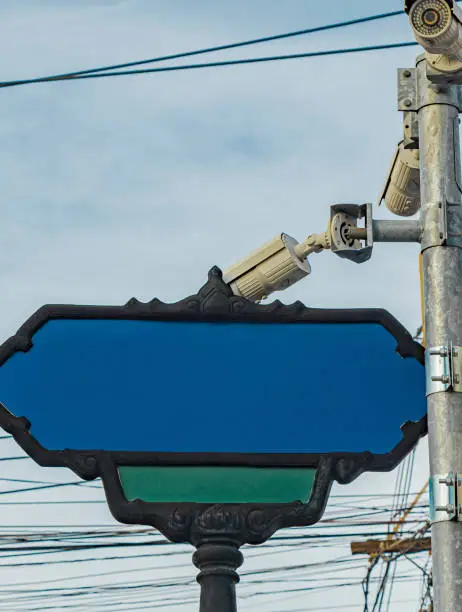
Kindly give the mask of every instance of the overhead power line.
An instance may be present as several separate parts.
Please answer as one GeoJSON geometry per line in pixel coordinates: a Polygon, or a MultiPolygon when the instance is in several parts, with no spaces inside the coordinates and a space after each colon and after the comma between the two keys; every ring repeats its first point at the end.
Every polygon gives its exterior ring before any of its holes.
{"type": "Polygon", "coordinates": [[[13,506],[26,505],[42,505],[75,504],[106,504],[107,502],[103,500],[49,500],[45,501],[33,500],[26,501],[12,501],[0,502],[0,506],[5,506],[9,505],[13,506]]]}
{"type": "Polygon", "coordinates": [[[87,69],[50,76],[49,78],[57,79],[77,76],[85,74],[102,72],[166,61],[227,50],[285,39],[322,32],[384,19],[404,14],[402,10],[392,12],[377,14],[335,23],[263,37],[221,45],[209,47],[152,58],[122,63],[87,69]]]}
{"type": "Polygon", "coordinates": [[[152,73],[179,71],[237,65],[250,64],[297,59],[339,55],[384,50],[406,47],[417,46],[418,42],[411,41],[405,42],[348,48],[325,50],[321,51],[262,57],[250,58],[193,64],[180,65],[111,72],[87,73],[71,76],[67,75],[61,76],[47,76],[28,79],[0,82],[0,88],[4,88],[49,82],[68,81],[87,79],[92,79],[119,76],[138,75],[152,73]]]}
{"type": "Polygon", "coordinates": [[[14,457],[4,457],[0,458],[0,461],[5,461],[22,460],[29,459],[29,457],[27,456],[16,456],[14,457]]]}
{"type": "Polygon", "coordinates": [[[53,483],[47,484],[31,487],[26,487],[18,489],[12,489],[8,490],[0,491],[0,495],[4,495],[42,490],[49,489],[71,486],[83,486],[87,483],[83,481],[68,482],[64,483],[53,483]]]}
{"type": "MultiPolygon", "coordinates": [[[[43,485],[47,485],[64,484],[62,483],[56,483],[56,482],[32,480],[28,479],[14,478],[0,477],[0,482],[4,482],[25,483],[43,485]]],[[[92,488],[102,489],[102,486],[97,486],[93,485],[87,481],[79,481],[76,483],[63,483],[67,485],[76,484],[83,485],[92,488]]]]}
{"type": "MultiPolygon", "coordinates": [[[[64,531],[53,530],[32,532],[4,533],[0,543],[1,566],[5,568],[21,569],[21,582],[3,585],[4,601],[0,606],[1,610],[41,610],[51,612],[58,609],[79,610],[85,608],[112,609],[124,612],[133,604],[133,610],[141,609],[144,601],[161,609],[171,599],[172,605],[183,605],[191,594],[195,583],[192,577],[182,575],[183,570],[190,567],[189,553],[158,537],[146,536],[150,528],[132,529],[103,525],[104,531],[64,531]],[[36,575],[25,573],[48,564],[67,568],[66,575],[54,572],[38,582],[36,575]],[[135,565],[130,567],[129,573],[117,564],[124,559],[131,559],[135,565]],[[152,571],[161,566],[168,573],[165,577],[152,578],[152,571]],[[145,559],[156,557],[156,566],[145,565],[145,559]],[[140,574],[149,573],[149,579],[132,580],[140,574]],[[97,564],[90,570],[90,562],[104,564],[100,572],[97,564]],[[120,575],[127,573],[127,579],[120,587],[120,575]],[[171,598],[163,596],[171,588],[175,590],[171,598]],[[167,558],[179,561],[172,564],[167,558]]],[[[289,563],[267,564],[242,572],[244,586],[240,596],[244,599],[261,597],[270,598],[272,606],[277,605],[277,597],[299,597],[302,592],[352,588],[361,584],[358,572],[362,565],[349,556],[331,558],[324,561],[289,563]]],[[[280,539],[285,537],[291,540],[290,550],[296,551],[297,547],[292,546],[292,538],[297,537],[297,546],[309,539],[311,548],[318,543],[339,546],[344,539],[349,540],[358,530],[341,506],[339,514],[335,505],[327,513],[326,520],[343,521],[343,529],[334,534],[322,529],[320,533],[298,529],[292,530],[290,535],[275,536],[271,541],[261,546],[262,552],[254,554],[247,550],[249,557],[287,555],[288,549],[280,539]]],[[[400,575],[397,582],[410,582],[421,578],[420,557],[413,562],[420,574],[400,575]]],[[[390,502],[397,496],[389,495],[381,514],[390,513],[390,502]]],[[[374,535],[369,526],[362,524],[361,537],[374,535]]],[[[370,584],[380,586],[383,577],[370,575],[370,584]]],[[[409,509],[412,517],[419,513],[414,503],[409,509]]],[[[355,511],[354,516],[370,516],[366,506],[361,514],[355,511]]],[[[415,537],[416,531],[414,527],[408,534],[415,537]]],[[[352,494],[352,500],[355,505],[357,496],[352,494]]],[[[381,530],[382,535],[388,534],[388,530],[381,530]]]]}

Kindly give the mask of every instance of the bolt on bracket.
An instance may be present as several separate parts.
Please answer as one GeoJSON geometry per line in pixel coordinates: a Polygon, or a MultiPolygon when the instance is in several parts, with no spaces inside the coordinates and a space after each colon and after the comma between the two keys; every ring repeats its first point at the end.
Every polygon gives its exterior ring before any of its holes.
{"type": "Polygon", "coordinates": [[[426,396],[439,392],[453,392],[462,393],[462,347],[453,345],[450,342],[446,345],[436,346],[427,348],[425,356],[426,378],[426,396]]]}
{"type": "Polygon", "coordinates": [[[329,227],[332,252],[341,257],[348,259],[357,263],[362,263],[370,259],[372,252],[373,244],[372,221],[372,204],[368,203],[363,205],[349,204],[339,204],[331,205],[330,210],[330,218],[329,227]],[[364,227],[358,229],[358,221],[364,219],[364,227]],[[359,230],[359,234],[353,238],[350,232],[359,230]]]}
{"type": "MultiPolygon", "coordinates": [[[[458,61],[454,62],[445,56],[439,55],[427,54],[422,57],[422,61],[426,61],[426,76],[436,89],[434,90],[441,96],[443,96],[444,102],[458,108],[459,112],[462,112],[462,72],[462,62],[458,61]],[[460,87],[446,87],[450,84],[455,84],[460,87]]],[[[403,68],[398,70],[398,110],[405,112],[416,112],[425,105],[422,88],[419,88],[419,83],[417,77],[417,72],[415,68],[403,68]]]]}
{"type": "Polygon", "coordinates": [[[432,524],[437,522],[450,521],[457,521],[462,522],[462,473],[451,472],[447,474],[437,474],[432,476],[429,481],[430,505],[430,520],[432,524]]]}
{"type": "Polygon", "coordinates": [[[404,138],[403,145],[404,149],[419,149],[419,128],[418,113],[414,111],[407,111],[403,113],[404,131],[404,138]]]}
{"type": "Polygon", "coordinates": [[[427,223],[427,229],[423,232],[422,239],[422,250],[432,247],[439,246],[444,246],[448,244],[447,208],[447,201],[436,201],[428,204],[427,223]]]}
{"type": "Polygon", "coordinates": [[[417,102],[416,68],[410,68],[408,69],[398,69],[398,110],[403,111],[418,111],[417,102]]]}

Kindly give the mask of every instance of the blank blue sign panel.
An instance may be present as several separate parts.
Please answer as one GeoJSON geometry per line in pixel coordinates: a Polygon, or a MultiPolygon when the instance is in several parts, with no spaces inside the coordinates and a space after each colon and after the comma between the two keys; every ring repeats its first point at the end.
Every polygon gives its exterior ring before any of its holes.
{"type": "Polygon", "coordinates": [[[401,441],[400,426],[407,420],[419,421],[425,413],[425,368],[415,359],[402,357],[395,352],[396,339],[379,324],[167,322],[160,321],[68,319],[49,321],[34,334],[32,348],[26,353],[16,353],[0,367],[0,400],[13,415],[27,417],[31,423],[31,433],[49,451],[62,449],[123,451],[265,453],[388,452],[401,441]]]}

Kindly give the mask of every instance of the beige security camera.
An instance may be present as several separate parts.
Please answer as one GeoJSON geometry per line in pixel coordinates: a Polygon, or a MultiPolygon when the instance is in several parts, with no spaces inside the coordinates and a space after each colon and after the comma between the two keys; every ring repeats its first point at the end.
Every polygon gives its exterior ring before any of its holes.
{"type": "Polygon", "coordinates": [[[379,199],[379,204],[384,200],[387,207],[393,214],[404,217],[412,216],[417,213],[420,208],[420,170],[419,149],[404,149],[404,142],[400,142],[394,155],[385,184],[379,199]]]}
{"type": "Polygon", "coordinates": [[[462,11],[454,0],[406,0],[405,9],[408,13],[411,25],[417,42],[430,54],[440,54],[456,60],[462,61],[462,11]]]}
{"type": "Polygon", "coordinates": [[[234,294],[244,297],[252,301],[259,301],[275,291],[286,289],[309,274],[312,270],[306,257],[311,253],[330,248],[330,237],[329,232],[309,236],[304,242],[299,243],[293,238],[283,233],[253,252],[247,257],[226,270],[223,275],[223,279],[231,288],[234,294]]]}

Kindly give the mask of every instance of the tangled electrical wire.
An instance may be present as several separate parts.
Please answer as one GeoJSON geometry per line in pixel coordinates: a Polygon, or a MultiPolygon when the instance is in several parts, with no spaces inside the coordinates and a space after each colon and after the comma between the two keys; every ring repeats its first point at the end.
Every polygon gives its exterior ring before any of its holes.
{"type": "Polygon", "coordinates": [[[430,559],[430,550],[426,563],[422,566],[411,557],[416,551],[423,552],[429,544],[424,536],[431,528],[429,520],[425,520],[421,526],[417,527],[413,534],[403,539],[403,525],[426,491],[428,486],[427,482],[409,504],[411,482],[415,460],[415,449],[399,467],[397,474],[394,495],[394,499],[387,539],[381,543],[381,548],[376,552],[370,555],[367,573],[362,583],[364,598],[364,605],[363,612],[389,612],[392,598],[393,589],[396,579],[398,561],[402,558],[406,560],[421,572],[421,578],[426,587],[422,586],[422,604],[420,609],[431,596],[431,577],[428,571],[430,559]],[[372,603],[370,607],[371,582],[374,571],[380,567],[381,572],[378,581],[379,585],[372,603]],[[403,513],[402,508],[407,508],[403,513]]]}
{"type": "MultiPolygon", "coordinates": [[[[429,531],[431,524],[427,521],[424,526],[417,530],[412,537],[406,540],[407,547],[395,553],[392,552],[380,553],[373,557],[369,565],[366,576],[362,582],[362,587],[365,601],[364,604],[363,612],[380,612],[383,608],[385,598],[387,582],[390,576],[391,571],[396,567],[396,562],[402,558],[406,559],[423,574],[424,579],[426,579],[428,584],[429,575],[427,570],[428,566],[426,565],[422,567],[409,556],[415,547],[415,543],[429,531]],[[371,608],[369,605],[370,585],[373,572],[378,565],[380,561],[383,561],[385,568],[380,579],[379,587],[377,591],[371,608]]],[[[425,598],[429,592],[429,586],[425,593],[425,598]]],[[[393,581],[397,580],[394,575],[393,581]]]]}

